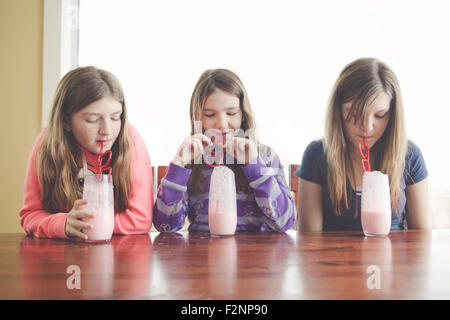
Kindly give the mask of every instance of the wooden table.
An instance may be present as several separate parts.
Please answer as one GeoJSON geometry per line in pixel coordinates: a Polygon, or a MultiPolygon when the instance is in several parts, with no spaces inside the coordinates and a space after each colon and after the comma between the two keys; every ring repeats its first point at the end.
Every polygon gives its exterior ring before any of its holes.
{"type": "Polygon", "coordinates": [[[146,235],[114,236],[110,243],[97,245],[52,239],[39,239],[18,234],[0,234],[0,299],[215,299],[428,299],[450,299],[450,230],[440,229],[431,231],[394,231],[386,238],[366,238],[359,232],[325,232],[297,233],[293,231],[283,234],[242,233],[222,238],[211,237],[207,234],[189,233],[167,234],[151,233],[146,235]]]}

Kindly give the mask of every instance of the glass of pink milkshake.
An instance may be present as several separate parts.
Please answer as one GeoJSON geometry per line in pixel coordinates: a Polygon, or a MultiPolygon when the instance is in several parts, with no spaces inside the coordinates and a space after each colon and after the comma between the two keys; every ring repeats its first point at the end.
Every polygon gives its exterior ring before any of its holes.
{"type": "Polygon", "coordinates": [[[361,219],[363,231],[366,236],[385,236],[389,234],[391,225],[391,215],[390,192],[388,176],[378,171],[366,171],[363,176],[361,203],[361,219]]]}
{"type": "Polygon", "coordinates": [[[235,232],[237,224],[237,210],[236,195],[235,176],[232,170],[224,166],[217,166],[212,171],[209,195],[209,201],[208,222],[211,235],[233,235],[235,232]]]}
{"type": "Polygon", "coordinates": [[[86,175],[83,188],[83,199],[89,200],[85,210],[93,213],[94,218],[84,220],[94,226],[92,229],[84,230],[83,231],[88,237],[87,242],[96,242],[109,241],[112,235],[114,226],[114,206],[113,183],[112,175],[93,174],[95,175],[86,175]]]}

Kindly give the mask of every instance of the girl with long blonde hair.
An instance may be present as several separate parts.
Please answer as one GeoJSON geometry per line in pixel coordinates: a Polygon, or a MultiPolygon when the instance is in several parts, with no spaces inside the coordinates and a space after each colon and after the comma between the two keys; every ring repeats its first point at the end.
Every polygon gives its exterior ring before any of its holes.
{"type": "Polygon", "coordinates": [[[361,188],[363,172],[357,143],[365,138],[370,151],[370,168],[386,173],[389,179],[392,215],[391,229],[420,228],[432,228],[428,205],[428,194],[427,169],[420,149],[406,137],[403,106],[399,83],[395,74],[386,64],[374,58],[361,58],[347,65],[338,77],[331,94],[327,112],[324,138],[309,144],[304,153],[301,166],[297,173],[299,177],[299,229],[303,231],[334,230],[362,230],[361,221],[361,188]]]}
{"type": "Polygon", "coordinates": [[[235,172],[237,195],[237,231],[267,231],[284,232],[294,224],[296,208],[285,180],[283,170],[278,157],[275,152],[257,141],[255,131],[256,127],[246,90],[237,75],[226,69],[206,70],[197,82],[192,95],[190,105],[191,135],[183,141],[158,189],[154,221],[156,229],[163,232],[173,232],[179,230],[184,226],[186,217],[190,220],[189,231],[209,231],[208,218],[208,199],[211,173],[213,168],[209,166],[207,158],[209,148],[215,146],[220,149],[224,148],[222,159],[214,158],[215,164],[225,165],[235,172]]]}
{"type": "Polygon", "coordinates": [[[78,238],[87,239],[87,235],[81,231],[92,227],[87,221],[94,213],[85,211],[86,201],[82,200],[83,178],[88,172],[95,173],[99,171],[97,159],[101,149],[112,152],[110,164],[114,188],[115,234],[147,233],[152,224],[153,202],[152,177],[150,159],[144,143],[137,130],[128,123],[125,99],[122,87],[114,75],[104,70],[90,66],[75,69],[67,73],[58,84],[52,107],[51,115],[47,128],[42,131],[37,138],[29,160],[25,182],[24,203],[20,212],[21,224],[25,231],[38,237],[59,238],[78,238]]]}

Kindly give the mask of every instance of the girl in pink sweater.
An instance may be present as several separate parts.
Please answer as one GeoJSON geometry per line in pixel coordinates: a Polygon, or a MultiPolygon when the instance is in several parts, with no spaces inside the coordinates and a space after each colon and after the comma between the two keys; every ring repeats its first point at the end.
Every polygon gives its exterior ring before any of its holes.
{"type": "Polygon", "coordinates": [[[109,165],[112,169],[114,189],[114,234],[136,234],[149,232],[152,223],[153,205],[153,181],[150,160],[145,144],[136,129],[128,124],[125,99],[121,85],[115,76],[108,72],[94,67],[81,67],[67,73],[59,83],[53,103],[51,116],[47,129],[42,130],[35,143],[29,161],[25,180],[24,201],[20,214],[21,224],[25,231],[38,237],[57,238],[76,238],[87,239],[87,235],[82,231],[92,227],[88,222],[93,213],[85,210],[87,200],[81,200],[85,173],[83,167],[88,171],[97,172],[97,156],[103,144],[103,151],[112,150],[112,157],[109,165]]]}

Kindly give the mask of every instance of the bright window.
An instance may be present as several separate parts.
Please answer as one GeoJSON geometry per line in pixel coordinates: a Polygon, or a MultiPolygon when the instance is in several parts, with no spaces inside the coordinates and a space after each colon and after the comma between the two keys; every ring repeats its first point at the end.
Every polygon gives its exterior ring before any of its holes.
{"type": "Polygon", "coordinates": [[[260,141],[274,148],[284,164],[300,163],[303,151],[311,140],[321,138],[323,133],[326,105],[333,84],[342,68],[352,60],[365,56],[377,57],[387,63],[399,77],[405,103],[408,135],[422,150],[429,170],[430,195],[444,197],[440,205],[449,209],[450,184],[446,167],[450,160],[448,145],[448,120],[450,107],[448,98],[450,67],[450,47],[448,39],[450,3],[446,1],[363,1],[231,0],[227,1],[207,0],[134,1],[80,0],[79,66],[94,65],[113,72],[123,84],[128,102],[130,120],[139,130],[147,144],[153,165],[166,165],[170,162],[183,138],[189,134],[189,100],[196,81],[205,69],[222,67],[231,69],[239,75],[247,89],[256,118],[260,141]]]}

